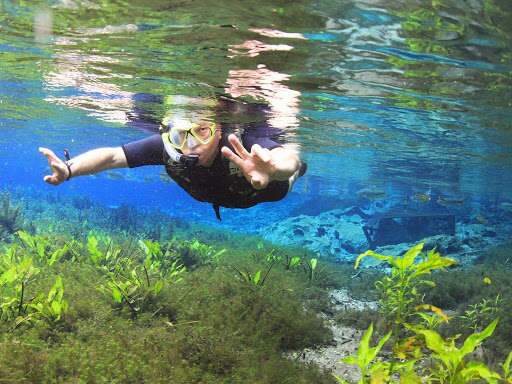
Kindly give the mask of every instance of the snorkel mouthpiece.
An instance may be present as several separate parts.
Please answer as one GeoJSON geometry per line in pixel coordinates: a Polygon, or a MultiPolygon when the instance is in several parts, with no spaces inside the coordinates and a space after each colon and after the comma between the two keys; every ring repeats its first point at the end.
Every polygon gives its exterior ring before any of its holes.
{"type": "Polygon", "coordinates": [[[197,165],[199,158],[199,156],[197,155],[184,155],[182,153],[180,157],[179,155],[179,162],[187,167],[194,167],[197,165]]]}

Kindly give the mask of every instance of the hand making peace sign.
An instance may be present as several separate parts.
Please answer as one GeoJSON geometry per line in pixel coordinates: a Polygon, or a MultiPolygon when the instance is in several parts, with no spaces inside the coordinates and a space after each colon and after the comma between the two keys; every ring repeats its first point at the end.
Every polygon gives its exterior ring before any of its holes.
{"type": "Polygon", "coordinates": [[[276,166],[273,160],[270,150],[263,148],[257,144],[253,145],[250,153],[245,149],[239,139],[234,134],[230,134],[227,139],[235,151],[234,152],[226,146],[222,147],[221,151],[224,156],[239,167],[247,181],[256,189],[265,189],[276,171],[276,166]]]}

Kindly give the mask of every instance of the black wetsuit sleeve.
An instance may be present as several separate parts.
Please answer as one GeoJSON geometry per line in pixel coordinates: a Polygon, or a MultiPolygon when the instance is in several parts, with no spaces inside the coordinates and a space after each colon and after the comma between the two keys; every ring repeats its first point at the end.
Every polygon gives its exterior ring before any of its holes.
{"type": "Polygon", "coordinates": [[[263,148],[265,148],[271,150],[278,147],[282,147],[282,145],[278,143],[267,137],[258,137],[250,135],[249,135],[245,137],[244,137],[243,141],[244,145],[249,152],[250,152],[251,148],[254,144],[258,144],[263,148]]]}
{"type": "Polygon", "coordinates": [[[254,144],[258,144],[262,147],[271,150],[278,147],[282,147],[282,145],[279,141],[279,138],[283,135],[283,131],[279,129],[273,127],[268,124],[268,122],[257,122],[249,125],[242,136],[242,141],[246,147],[249,151],[254,144]]]}
{"type": "Polygon", "coordinates": [[[128,143],[123,145],[122,148],[126,156],[128,167],[132,168],[147,165],[163,165],[165,164],[163,156],[164,151],[164,147],[162,139],[158,133],[144,139],[128,143]]]}

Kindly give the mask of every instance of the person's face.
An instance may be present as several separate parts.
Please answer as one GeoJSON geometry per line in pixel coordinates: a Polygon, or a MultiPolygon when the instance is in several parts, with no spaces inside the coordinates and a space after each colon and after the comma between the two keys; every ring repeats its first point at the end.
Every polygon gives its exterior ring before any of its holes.
{"type": "MultiPolygon", "coordinates": [[[[202,144],[191,135],[189,134],[184,146],[181,150],[184,155],[199,155],[198,165],[205,166],[210,166],[213,162],[217,154],[221,135],[219,127],[216,124],[216,128],[212,138],[208,143],[202,144]]],[[[210,129],[211,122],[203,121],[198,122],[200,129],[210,129]]]]}

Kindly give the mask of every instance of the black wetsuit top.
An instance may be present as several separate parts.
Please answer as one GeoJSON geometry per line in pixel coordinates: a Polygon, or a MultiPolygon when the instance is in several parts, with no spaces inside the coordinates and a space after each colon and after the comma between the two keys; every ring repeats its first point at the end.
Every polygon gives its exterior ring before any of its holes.
{"type": "MultiPolygon", "coordinates": [[[[233,149],[227,140],[227,135],[222,135],[218,153],[212,165],[208,167],[197,166],[187,168],[180,164],[172,162],[166,152],[160,135],[156,134],[147,138],[126,144],[122,146],[128,163],[129,168],[150,165],[164,165],[169,176],[192,196],[199,201],[212,203],[218,218],[220,219],[218,208],[220,206],[231,208],[248,208],[261,202],[276,201],[284,198],[289,188],[289,181],[271,181],[265,189],[258,190],[254,189],[237,168],[220,154],[220,148],[225,145],[233,149]]],[[[262,147],[270,150],[282,146],[257,130],[251,130],[247,133],[242,135],[241,140],[244,147],[249,151],[254,144],[258,144],[262,147]]]]}

